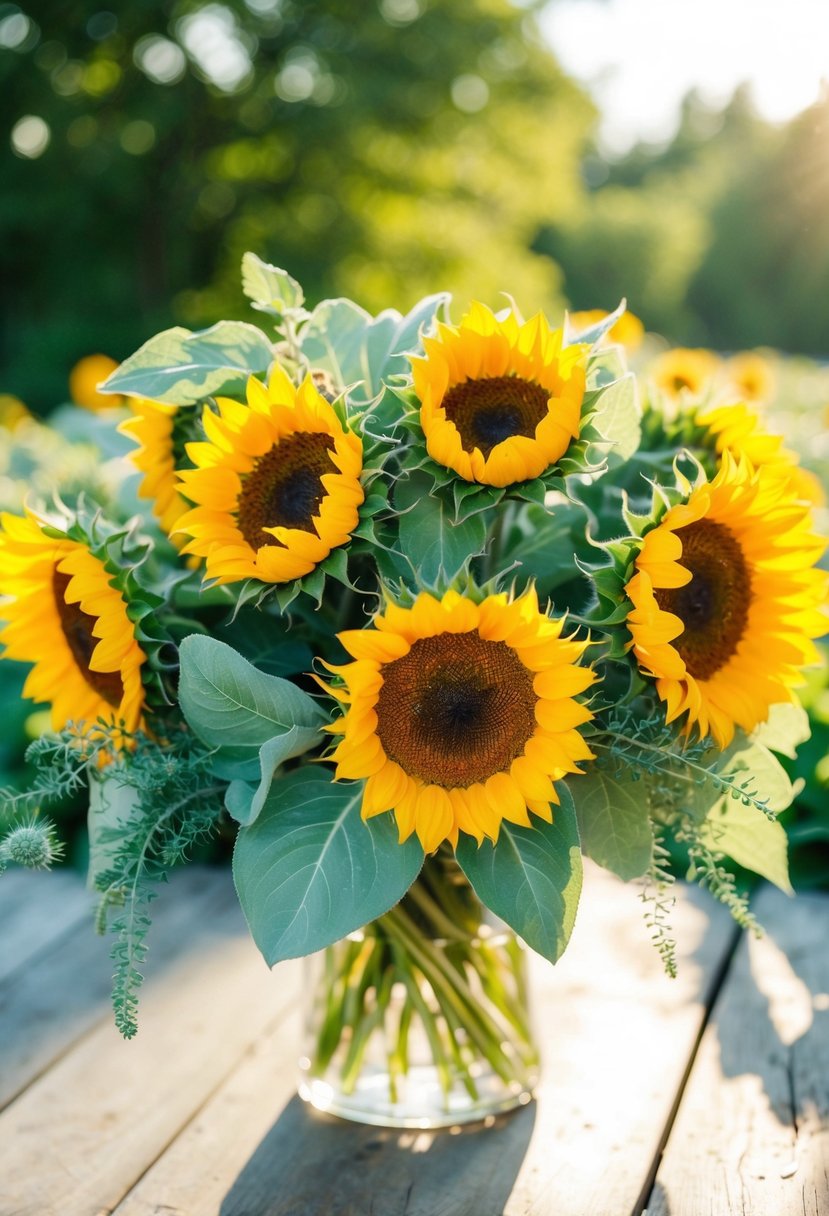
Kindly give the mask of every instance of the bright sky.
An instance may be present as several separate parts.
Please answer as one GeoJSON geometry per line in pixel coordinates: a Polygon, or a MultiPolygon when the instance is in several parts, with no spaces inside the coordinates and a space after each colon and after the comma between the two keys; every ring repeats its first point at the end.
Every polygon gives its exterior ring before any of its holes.
{"type": "Polygon", "coordinates": [[[741,81],[750,81],[760,114],[773,121],[785,120],[817,100],[822,79],[829,80],[829,0],[553,0],[543,17],[543,27],[564,68],[588,85],[602,112],[601,142],[611,151],[622,151],[638,139],[659,141],[669,137],[676,125],[679,101],[690,88],[695,87],[716,103],[727,99],[741,81]]]}

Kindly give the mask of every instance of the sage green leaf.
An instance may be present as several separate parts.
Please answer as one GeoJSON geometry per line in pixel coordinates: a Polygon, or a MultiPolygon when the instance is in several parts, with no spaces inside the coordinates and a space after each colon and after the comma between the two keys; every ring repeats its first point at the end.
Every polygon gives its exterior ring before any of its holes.
{"type": "Polygon", "coordinates": [[[637,400],[635,376],[628,374],[601,391],[595,406],[596,414],[592,421],[594,426],[606,441],[613,445],[607,455],[608,464],[611,468],[626,461],[637,451],[641,438],[641,411],[637,400]]]}
{"type": "Polygon", "coordinates": [[[167,330],[153,337],[121,364],[102,386],[102,391],[144,397],[176,405],[194,404],[218,393],[243,393],[249,375],[266,373],[274,359],[273,348],[265,335],[255,326],[244,322],[222,321],[203,331],[193,332],[180,327],[167,330]]]}
{"type": "Polygon", "coordinates": [[[421,331],[432,326],[438,310],[449,301],[446,292],[424,298],[405,317],[395,310],[386,310],[374,318],[347,299],[324,301],[314,311],[301,332],[302,351],[313,367],[328,371],[338,388],[357,386],[350,396],[356,404],[366,404],[379,396],[385,379],[408,372],[409,364],[406,355],[421,350],[419,339],[421,331]]]}
{"type": "Polygon", "coordinates": [[[557,588],[572,580],[575,573],[573,566],[576,536],[584,533],[588,518],[583,506],[567,503],[556,506],[553,510],[529,503],[519,516],[509,538],[507,549],[510,560],[519,564],[519,573],[522,580],[534,581],[539,595],[542,600],[557,588]]]}
{"type": "Polygon", "coordinates": [[[457,860],[482,902],[521,936],[530,947],[552,962],[557,961],[568,943],[575,920],[582,883],[582,864],[575,810],[567,787],[557,786],[562,805],[553,808],[554,822],[550,825],[536,818],[532,828],[522,828],[503,821],[496,846],[485,840],[479,848],[474,839],[461,833],[456,850],[457,860]]]}
{"type": "Polygon", "coordinates": [[[300,337],[302,352],[312,369],[328,372],[338,390],[364,380],[367,372],[362,356],[365,332],[372,319],[370,314],[348,299],[324,300],[315,308],[307,322],[302,326],[300,337]]]}
{"type": "Polygon", "coordinates": [[[245,824],[250,816],[250,807],[257,787],[242,779],[235,779],[230,781],[225,792],[224,805],[230,816],[241,824],[245,824]]]}
{"type": "Polygon", "coordinates": [[[797,748],[810,738],[811,730],[808,713],[799,702],[785,702],[772,705],[766,722],[759,725],[751,734],[751,740],[762,745],[766,748],[792,759],[796,756],[797,748]]]}
{"type": "Polygon", "coordinates": [[[242,286],[244,294],[252,301],[255,308],[279,317],[283,316],[286,312],[296,312],[301,310],[304,302],[304,294],[299,283],[284,270],[264,262],[254,252],[246,252],[242,259],[242,286]]]}
{"type": "Polygon", "coordinates": [[[486,516],[479,512],[469,516],[459,523],[454,521],[454,505],[443,497],[429,494],[433,484],[429,477],[421,473],[414,473],[396,483],[393,506],[400,512],[399,523],[400,548],[421,583],[434,587],[441,579],[449,582],[463,570],[471,558],[483,552],[487,537],[486,516]]]}
{"type": "Polygon", "coordinates": [[[729,797],[720,800],[701,826],[700,835],[703,842],[714,851],[724,853],[740,865],[767,879],[786,893],[793,894],[788,871],[788,840],[782,824],[769,818],[760,810],[729,797]]]}
{"type": "Polygon", "coordinates": [[[573,778],[570,787],[577,814],[582,850],[597,863],[627,881],[645,874],[651,862],[653,851],[653,833],[649,816],[647,787],[644,781],[623,780],[593,766],[588,773],[573,778]]]}
{"type": "Polygon", "coordinates": [[[623,299],[615,309],[590,327],[577,332],[573,332],[572,320],[568,315],[567,320],[567,335],[566,339],[568,344],[579,343],[595,346],[613,326],[626,310],[626,300],[623,299]]]}
{"type": "Polygon", "coordinates": [[[249,779],[266,779],[260,765],[260,750],[264,744],[297,728],[297,732],[283,745],[273,743],[266,762],[284,746],[290,747],[287,754],[297,755],[318,741],[325,715],[313,699],[289,681],[259,671],[227,644],[202,635],[191,635],[183,640],[180,650],[181,671],[179,689],[181,708],[190,727],[206,746],[217,749],[213,768],[219,775],[249,779]]]}
{"type": "Polygon", "coordinates": [[[736,780],[738,785],[745,785],[748,791],[765,803],[770,811],[779,812],[786,809],[793,800],[795,791],[786,771],[774,755],[760,743],[749,740],[739,731],[733,742],[722,754],[717,763],[716,771],[736,780]]]}
{"type": "Polygon", "coordinates": [[[380,815],[365,823],[360,817],[363,783],[333,783],[328,772],[308,765],[274,782],[257,821],[239,832],[233,857],[233,871],[238,895],[254,940],[269,965],[322,949],[385,913],[401,899],[420,871],[424,853],[414,836],[401,845],[391,815],[380,815]]]}

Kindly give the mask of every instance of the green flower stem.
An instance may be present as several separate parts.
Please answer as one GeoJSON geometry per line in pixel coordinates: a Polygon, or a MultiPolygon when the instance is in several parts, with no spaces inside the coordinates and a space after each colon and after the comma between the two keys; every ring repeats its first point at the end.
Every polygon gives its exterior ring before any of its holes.
{"type": "MultiPolygon", "coordinates": [[[[507,1082],[514,1076],[514,1067],[500,1046],[502,1036],[499,1030],[477,1006],[475,997],[464,980],[447,964],[440,951],[417,940],[417,928],[412,924],[411,929],[398,919],[396,923],[408,950],[431,985],[436,995],[444,998],[447,1007],[456,1012],[467,1032],[496,1072],[507,1082]]],[[[395,909],[386,916],[398,915],[399,910],[395,909]]]]}
{"type": "Polygon", "coordinates": [[[386,1073],[390,1102],[401,1101],[401,1084],[414,1065],[433,1065],[448,1110],[450,1095],[461,1087],[475,1104],[482,1094],[475,1077],[488,1071],[506,1084],[528,1082],[537,1059],[526,1015],[522,947],[506,933],[480,937],[482,908],[450,852],[443,852],[428,860],[421,875],[402,902],[368,927],[361,940],[344,941],[326,951],[314,1016],[316,1042],[311,1069],[313,1075],[326,1078],[346,1095],[353,1093],[365,1068],[386,1073]]]}

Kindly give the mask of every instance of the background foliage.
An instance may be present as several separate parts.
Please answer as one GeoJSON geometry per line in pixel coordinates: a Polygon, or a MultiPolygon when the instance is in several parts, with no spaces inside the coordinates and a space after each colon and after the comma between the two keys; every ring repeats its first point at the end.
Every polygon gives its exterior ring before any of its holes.
{"type": "Polygon", "coordinates": [[[0,85],[2,89],[2,273],[7,289],[0,314],[1,387],[42,413],[65,397],[67,372],[79,356],[100,349],[121,360],[147,336],[174,322],[196,327],[241,312],[238,260],[246,247],[291,270],[315,299],[343,292],[374,312],[391,303],[404,310],[429,291],[449,288],[463,305],[473,295],[493,302],[507,285],[523,308],[614,307],[623,294],[648,325],[676,342],[730,349],[766,344],[816,355],[829,354],[829,316],[817,303],[829,290],[829,99],[780,128],[758,119],[744,90],[720,113],[689,95],[678,134],[667,147],[639,146],[619,162],[605,163],[594,145],[596,114],[584,91],[565,76],[535,29],[534,4],[495,0],[332,0],[158,0],[106,8],[97,0],[47,5],[0,3],[0,85]]]}

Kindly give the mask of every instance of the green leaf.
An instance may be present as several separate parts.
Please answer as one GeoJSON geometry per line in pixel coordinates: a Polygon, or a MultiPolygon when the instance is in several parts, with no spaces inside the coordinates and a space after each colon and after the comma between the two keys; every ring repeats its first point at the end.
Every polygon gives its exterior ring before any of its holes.
{"type": "Polygon", "coordinates": [[[786,831],[779,822],[771,820],[758,809],[727,797],[720,800],[701,826],[700,835],[703,842],[714,851],[724,853],[740,865],[765,878],[788,894],[794,893],[789,880],[786,831]]]}
{"type": "Polygon", "coordinates": [[[772,705],[766,722],[755,728],[750,737],[752,741],[794,760],[798,746],[810,739],[811,729],[808,713],[799,702],[785,702],[772,705]]]}
{"type": "Polygon", "coordinates": [[[626,300],[623,299],[616,308],[589,328],[574,332],[571,317],[567,317],[567,329],[566,338],[568,345],[577,342],[595,346],[613,326],[626,310],[626,300]]]}
{"type": "Polygon", "coordinates": [[[506,547],[509,560],[519,563],[521,580],[533,580],[541,597],[548,595],[556,588],[572,580],[577,573],[574,567],[574,533],[583,535],[588,520],[584,508],[571,504],[561,504],[552,510],[530,503],[519,515],[506,547]]]}
{"type": "Polygon", "coordinates": [[[319,739],[320,728],[325,716],[314,700],[290,682],[261,672],[225,643],[202,635],[191,635],[183,640],[180,650],[181,670],[179,693],[181,708],[189,725],[206,746],[218,749],[213,769],[222,776],[265,779],[271,755],[277,755],[281,746],[290,749],[281,759],[300,754],[319,739]],[[278,736],[288,735],[293,727],[298,731],[281,745],[274,743],[260,762],[260,749],[278,736]]]}
{"type": "Polygon", "coordinates": [[[738,784],[745,784],[760,800],[764,800],[770,811],[779,812],[786,809],[793,801],[794,789],[785,769],[771,752],[761,744],[749,740],[739,731],[733,742],[722,754],[716,766],[716,771],[738,779],[738,784]]]}
{"type": "MultiPolygon", "coordinates": [[[[260,783],[255,789],[246,782],[231,782],[236,788],[226,806],[230,814],[241,824],[247,826],[255,821],[263,807],[278,768],[287,760],[302,755],[320,740],[319,727],[301,727],[293,726],[283,734],[277,735],[263,743],[259,750],[260,783]],[[244,786],[250,790],[250,798],[243,798],[243,792],[238,786],[244,786]]],[[[233,766],[233,772],[239,771],[237,766],[233,766]]]]}
{"type": "Polygon", "coordinates": [[[255,308],[279,317],[288,312],[301,312],[304,301],[304,294],[299,283],[284,270],[264,262],[254,252],[246,252],[242,259],[242,286],[244,294],[252,301],[255,308]]]}
{"type": "Polygon", "coordinates": [[[348,299],[324,300],[318,305],[302,328],[300,338],[302,351],[312,369],[328,371],[338,389],[363,380],[367,372],[361,358],[365,332],[372,319],[370,314],[348,299]]]}
{"type": "Polygon", "coordinates": [[[641,438],[641,411],[637,401],[635,376],[628,374],[601,391],[595,406],[596,414],[592,420],[593,424],[605,440],[613,445],[607,455],[608,465],[614,467],[626,461],[637,451],[641,438]]]}
{"type": "Polygon", "coordinates": [[[644,781],[623,781],[593,766],[589,772],[573,778],[570,788],[575,804],[583,851],[597,863],[627,881],[645,874],[651,862],[653,851],[653,834],[650,820],[646,785],[644,781]]]}
{"type": "Polygon", "coordinates": [[[479,848],[471,837],[461,834],[456,850],[457,860],[482,902],[510,926],[536,951],[554,963],[561,956],[569,940],[575,920],[582,883],[582,865],[575,811],[567,787],[558,785],[561,805],[553,808],[555,820],[551,825],[537,819],[529,830],[503,821],[496,846],[485,840],[479,848]]]}
{"type": "Polygon", "coordinates": [[[384,380],[408,371],[409,365],[405,356],[420,349],[419,338],[421,330],[431,326],[439,309],[448,303],[449,295],[442,293],[422,299],[405,317],[395,310],[386,310],[374,318],[349,300],[325,300],[316,308],[301,332],[302,351],[313,367],[328,371],[339,388],[355,385],[359,386],[350,396],[355,403],[364,404],[375,399],[381,391],[384,380]]]}
{"type": "Polygon", "coordinates": [[[399,529],[401,551],[408,560],[421,583],[434,586],[442,579],[449,582],[462,571],[471,558],[481,553],[486,545],[487,527],[485,515],[480,512],[469,516],[459,523],[454,521],[454,505],[441,496],[429,494],[433,484],[427,475],[415,473],[397,483],[394,495],[394,507],[400,512],[399,529]]]}
{"type": "Polygon", "coordinates": [[[243,392],[248,376],[266,372],[273,361],[273,349],[267,338],[257,327],[244,322],[222,321],[203,331],[195,332],[179,327],[167,330],[150,339],[134,354],[124,361],[102,386],[101,391],[144,397],[177,405],[196,403],[220,392],[243,392]]]}
{"type": "Polygon", "coordinates": [[[254,940],[269,965],[322,949],[385,913],[401,899],[420,871],[424,853],[414,837],[400,845],[392,815],[378,816],[366,823],[360,817],[363,783],[334,784],[325,770],[305,766],[274,783],[257,822],[240,830],[234,852],[233,869],[237,892],[254,940]]]}

